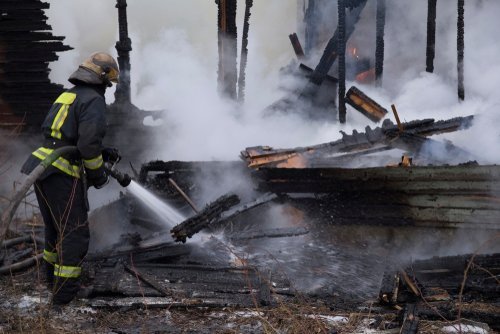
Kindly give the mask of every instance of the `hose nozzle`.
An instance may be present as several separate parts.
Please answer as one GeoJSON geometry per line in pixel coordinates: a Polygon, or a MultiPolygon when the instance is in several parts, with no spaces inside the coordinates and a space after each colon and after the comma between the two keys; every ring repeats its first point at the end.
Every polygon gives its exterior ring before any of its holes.
{"type": "Polygon", "coordinates": [[[132,180],[131,176],[126,173],[122,173],[116,169],[114,168],[109,168],[111,169],[107,169],[107,170],[111,177],[112,177],[117,180],[117,181],[122,187],[126,187],[130,184],[132,180]]]}

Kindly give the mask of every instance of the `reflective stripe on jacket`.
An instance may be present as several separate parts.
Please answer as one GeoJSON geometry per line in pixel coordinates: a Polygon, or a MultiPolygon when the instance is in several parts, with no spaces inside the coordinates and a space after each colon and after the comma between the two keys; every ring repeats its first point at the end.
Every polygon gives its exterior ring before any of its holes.
{"type": "Polygon", "coordinates": [[[106,107],[104,96],[105,87],[90,85],[78,84],[62,94],[55,100],[42,125],[42,130],[45,141],[43,146],[34,151],[21,170],[24,174],[29,174],[38,164],[42,160],[56,148],[68,145],[78,147],[80,157],[61,157],[55,161],[42,178],[54,172],[60,171],[78,179],[80,172],[81,161],[90,180],[101,177],[105,174],[102,156],[102,141],[105,135],[106,129],[105,113],[106,107]]]}

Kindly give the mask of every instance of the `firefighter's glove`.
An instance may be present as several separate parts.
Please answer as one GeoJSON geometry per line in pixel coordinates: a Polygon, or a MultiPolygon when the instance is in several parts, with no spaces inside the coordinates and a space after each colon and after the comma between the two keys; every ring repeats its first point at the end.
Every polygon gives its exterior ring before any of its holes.
{"type": "Polygon", "coordinates": [[[119,162],[121,160],[121,156],[117,148],[111,148],[107,147],[102,150],[102,153],[103,161],[111,164],[115,164],[119,162]]]}
{"type": "Polygon", "coordinates": [[[106,173],[102,173],[101,176],[94,178],[89,178],[89,185],[92,186],[97,189],[100,189],[107,185],[109,181],[109,177],[106,173]]]}

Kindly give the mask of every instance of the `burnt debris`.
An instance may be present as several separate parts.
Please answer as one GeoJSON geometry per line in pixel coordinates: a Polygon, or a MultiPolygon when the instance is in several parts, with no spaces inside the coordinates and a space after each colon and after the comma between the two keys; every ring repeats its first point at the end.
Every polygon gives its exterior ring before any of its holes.
{"type": "Polygon", "coordinates": [[[410,330],[416,327],[419,319],[434,320],[467,318],[485,322],[495,330],[500,329],[500,314],[495,306],[500,300],[499,282],[497,278],[500,273],[498,264],[500,260],[499,254],[485,255],[469,255],[463,255],[414,261],[399,271],[387,271],[384,275],[379,296],[380,303],[394,307],[399,306],[404,310],[403,326],[409,334],[415,332],[410,330]]]}

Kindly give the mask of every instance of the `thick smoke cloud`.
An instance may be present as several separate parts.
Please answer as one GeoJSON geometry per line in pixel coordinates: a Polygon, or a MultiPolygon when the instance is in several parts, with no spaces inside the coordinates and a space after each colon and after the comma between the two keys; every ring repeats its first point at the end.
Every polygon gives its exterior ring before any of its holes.
{"type": "MultiPolygon", "coordinates": [[[[344,126],[332,124],[305,123],[298,117],[274,117],[262,119],[259,112],[282,95],[277,89],[279,68],[290,62],[294,57],[286,34],[302,29],[297,25],[297,12],[303,9],[294,2],[277,0],[255,3],[252,11],[247,74],[247,102],[241,111],[238,106],[220,99],[216,93],[216,66],[217,62],[216,29],[216,7],[215,3],[192,0],[173,3],[156,0],[151,0],[146,4],[129,0],[129,30],[133,40],[132,63],[132,84],[134,103],[143,109],[166,110],[163,125],[166,134],[159,137],[160,150],[154,153],[155,157],[165,159],[235,159],[239,151],[246,146],[266,144],[281,147],[311,144],[338,139],[338,130],[363,127],[369,122],[352,109],[348,109],[348,124],[344,126]]],[[[441,1],[438,5],[435,74],[425,73],[426,5],[420,2],[404,0],[388,2],[386,33],[386,52],[383,90],[368,85],[361,88],[387,108],[392,103],[396,104],[403,120],[431,117],[438,119],[471,114],[482,114],[473,129],[447,136],[463,147],[473,150],[477,142],[471,145],[470,136],[476,136],[489,145],[497,144],[497,136],[484,130],[484,126],[491,125],[500,100],[495,92],[499,82],[500,66],[496,60],[500,47],[495,42],[494,24],[500,9],[500,4],[494,0],[466,3],[465,67],[466,101],[459,104],[456,91],[456,6],[441,1]]],[[[66,35],[68,43],[77,48],[73,51],[62,54],[60,62],[53,64],[52,78],[64,83],[68,74],[85,55],[97,49],[105,50],[115,54],[113,46],[117,37],[117,16],[114,2],[53,0],[49,15],[56,34],[66,35]]],[[[374,54],[374,4],[368,4],[352,40],[362,55],[374,54]]],[[[239,30],[241,34],[241,20],[244,2],[239,1],[239,30]]],[[[489,162],[496,160],[489,156],[483,159],[489,162]]],[[[336,12],[330,16],[335,20],[336,12]]]]}

